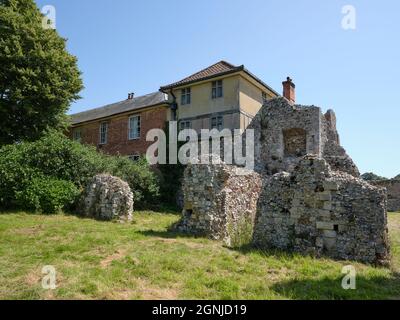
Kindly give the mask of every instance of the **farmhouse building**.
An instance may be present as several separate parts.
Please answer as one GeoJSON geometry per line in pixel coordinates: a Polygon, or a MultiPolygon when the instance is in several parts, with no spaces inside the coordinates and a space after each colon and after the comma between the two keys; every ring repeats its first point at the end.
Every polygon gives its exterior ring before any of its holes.
{"type": "MultiPolygon", "coordinates": [[[[243,66],[235,66],[223,60],[175,83],[163,86],[157,92],[135,98],[133,93],[128,94],[128,99],[109,105],[71,115],[72,124],[69,133],[71,138],[86,144],[91,144],[106,153],[126,155],[134,159],[146,153],[147,148],[153,143],[146,141],[147,131],[157,128],[164,129],[167,121],[176,120],[181,130],[191,128],[199,132],[203,129],[246,129],[266,101],[280,95],[243,66]]],[[[294,103],[294,85],[288,77],[288,81],[284,82],[284,96],[294,103]]]]}

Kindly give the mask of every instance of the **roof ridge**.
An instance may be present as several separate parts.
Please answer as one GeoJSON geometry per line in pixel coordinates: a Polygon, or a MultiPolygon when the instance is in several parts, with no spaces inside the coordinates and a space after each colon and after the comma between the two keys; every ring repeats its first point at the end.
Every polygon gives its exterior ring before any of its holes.
{"type": "Polygon", "coordinates": [[[222,60],[219,62],[215,64],[222,63],[228,66],[229,67],[233,68],[237,68],[240,66],[236,66],[224,60],[222,60]]]}
{"type": "Polygon", "coordinates": [[[157,91],[143,95],[135,97],[132,99],[126,99],[111,103],[103,105],[102,106],[86,110],[76,113],[69,115],[72,116],[79,115],[88,112],[93,111],[104,108],[111,107],[117,104],[119,104],[125,102],[135,102],[135,100],[149,96],[159,94],[163,94],[159,91],[157,91]]]}
{"type": "Polygon", "coordinates": [[[192,82],[196,80],[201,80],[202,78],[206,78],[218,75],[219,74],[224,74],[224,73],[237,71],[241,68],[243,68],[243,66],[236,66],[224,60],[221,60],[211,65],[180,80],[166,86],[162,86],[161,89],[162,90],[169,87],[181,84],[192,82]]]}
{"type": "Polygon", "coordinates": [[[189,78],[195,75],[203,72],[216,66],[220,64],[224,64],[229,67],[232,68],[236,68],[239,66],[236,66],[226,61],[222,60],[219,61],[197,72],[185,78],[189,78]]]}

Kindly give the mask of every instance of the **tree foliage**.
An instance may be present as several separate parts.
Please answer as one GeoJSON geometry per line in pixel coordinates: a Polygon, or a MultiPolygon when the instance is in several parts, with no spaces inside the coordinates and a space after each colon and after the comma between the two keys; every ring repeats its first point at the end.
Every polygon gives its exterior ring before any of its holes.
{"type": "Polygon", "coordinates": [[[159,205],[159,180],[157,176],[151,169],[146,160],[142,159],[137,162],[133,162],[126,157],[118,157],[105,155],[97,152],[95,148],[72,141],[59,132],[50,132],[34,142],[26,142],[7,145],[0,148],[0,208],[22,208],[34,210],[48,210],[52,208],[56,211],[64,206],[69,206],[72,199],[76,198],[76,189],[83,190],[87,183],[95,174],[108,173],[121,178],[129,183],[134,196],[135,208],[159,205]]]}
{"type": "Polygon", "coordinates": [[[367,172],[369,173],[365,173],[362,175],[361,176],[362,179],[368,181],[374,181],[385,180],[389,180],[385,177],[382,177],[375,174],[371,172],[367,172]]]}
{"type": "Polygon", "coordinates": [[[79,98],[78,94],[83,86],[77,64],[77,59],[66,51],[66,40],[60,37],[55,30],[43,28],[42,21],[43,17],[33,0],[0,0],[0,145],[25,140],[34,140],[40,137],[47,128],[63,128],[66,124],[66,112],[70,103],[79,98]]]}

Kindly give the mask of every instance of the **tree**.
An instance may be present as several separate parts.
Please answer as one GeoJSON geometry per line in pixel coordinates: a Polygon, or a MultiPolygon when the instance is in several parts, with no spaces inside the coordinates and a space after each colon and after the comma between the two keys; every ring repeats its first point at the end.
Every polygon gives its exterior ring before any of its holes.
{"type": "Polygon", "coordinates": [[[382,177],[375,174],[371,172],[367,172],[369,173],[363,173],[365,174],[361,175],[361,178],[366,181],[374,181],[385,180],[389,180],[385,177],[382,177]]]}
{"type": "Polygon", "coordinates": [[[42,23],[43,17],[33,0],[0,0],[0,145],[25,140],[34,140],[38,138],[49,128],[65,129],[67,122],[66,112],[71,102],[79,98],[78,94],[83,87],[80,72],[77,66],[77,59],[66,51],[66,40],[60,37],[55,30],[43,28],[42,23]]]}

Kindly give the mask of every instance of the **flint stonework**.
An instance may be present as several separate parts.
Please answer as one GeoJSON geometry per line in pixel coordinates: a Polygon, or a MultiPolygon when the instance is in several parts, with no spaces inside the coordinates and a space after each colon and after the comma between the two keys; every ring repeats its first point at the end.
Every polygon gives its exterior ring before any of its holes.
{"type": "Polygon", "coordinates": [[[118,220],[122,222],[132,220],[133,204],[133,195],[129,186],[125,181],[107,174],[100,174],[102,175],[97,175],[88,183],[82,198],[81,212],[83,216],[90,217],[100,220],[104,220],[108,221],[113,220],[118,220]]]}
{"type": "Polygon", "coordinates": [[[340,140],[336,128],[336,117],[332,109],[323,115],[319,107],[295,105],[290,103],[284,98],[278,98],[267,101],[248,127],[254,129],[255,141],[255,171],[249,171],[234,165],[227,165],[223,163],[204,165],[189,165],[185,171],[183,184],[184,204],[183,216],[177,227],[180,231],[205,235],[213,239],[223,239],[228,246],[236,247],[250,243],[258,248],[267,249],[274,248],[318,256],[327,256],[337,259],[354,260],[368,263],[387,264],[390,258],[387,223],[387,193],[385,188],[374,186],[362,180],[357,167],[340,144],[340,140]]]}

